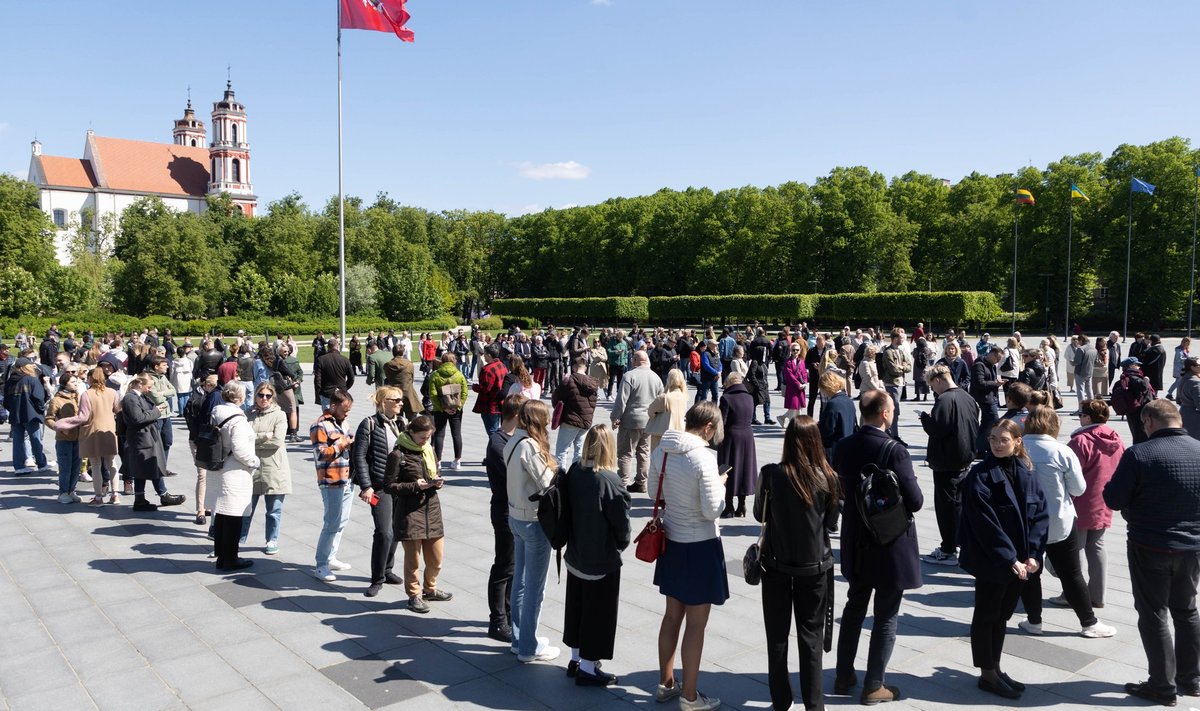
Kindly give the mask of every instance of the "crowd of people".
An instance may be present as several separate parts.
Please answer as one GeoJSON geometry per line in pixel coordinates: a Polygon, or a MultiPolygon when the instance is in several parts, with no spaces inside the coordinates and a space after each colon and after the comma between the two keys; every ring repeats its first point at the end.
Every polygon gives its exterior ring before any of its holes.
{"type": "Polygon", "coordinates": [[[565,672],[580,686],[607,686],[618,682],[601,664],[614,656],[623,551],[632,543],[631,501],[642,493],[663,504],[664,545],[654,551],[654,583],[666,599],[658,640],[658,702],[676,699],[683,710],[717,709],[721,702],[698,688],[705,629],[712,608],[730,598],[719,520],[750,515],[762,525],[757,559],[747,564],[761,574],[770,697],[775,710],[795,704],[788,668],[789,632],[795,616],[801,704],[823,709],[825,693],[858,695],[867,706],[903,698],[886,677],[905,591],[923,586],[923,565],[959,566],[976,580],[970,639],[978,689],[1017,700],[1027,688],[1001,669],[1007,624],[1021,603],[1024,633],[1041,636],[1043,604],[1072,608],[1084,638],[1109,638],[1118,631],[1098,618],[1106,606],[1106,533],[1117,510],[1126,518],[1129,568],[1149,679],[1124,685],[1129,695],[1171,706],[1179,695],[1200,696],[1200,624],[1194,603],[1200,571],[1200,366],[1185,338],[1175,353],[1172,385],[1162,398],[1167,353],[1157,335],[1138,334],[1125,353],[1118,332],[1093,340],[1080,332],[1061,346],[1053,335],[1028,346],[1019,332],[995,343],[986,332],[971,344],[963,332],[815,330],[803,324],[768,334],[764,327],[691,329],[539,328],[496,335],[463,328],[443,335],[373,332],[352,338],[345,356],[338,338],[315,337],[311,383],[322,415],[300,436],[303,371],[289,336],[255,342],[243,333],[177,341],[170,333],[64,335],[53,327],[38,344],[22,329],[12,347],[0,343],[0,374],[16,475],[58,472],[58,502],[75,505],[79,482],[93,483],[92,506],[113,505],[132,494],[135,512],[186,503],[168,490],[176,414],[182,418],[196,470],[196,524],[209,526],[217,571],[237,571],[254,564],[240,555],[260,500],[265,510],[263,553],[278,555],[284,503],[293,486],[286,444],[308,443],[324,510],[312,573],[327,582],[351,567],[336,556],[356,496],[371,507],[373,534],[367,597],[377,596],[385,584],[404,585],[409,611],[424,615],[453,595],[439,586],[445,529],[439,495],[448,473],[463,468],[462,418],[468,407],[482,419],[495,553],[488,581],[489,637],[507,644],[522,663],[556,660],[563,652],[537,632],[553,550],[562,546],[567,573],[563,642],[571,651],[565,672]],[[926,402],[917,419],[926,435],[938,545],[922,556],[913,517],[926,503],[908,444],[899,437],[900,408],[926,402]],[[833,689],[822,688],[823,652],[833,650],[835,537],[840,537],[840,570],[849,587],[840,617],[833,689]],[[755,435],[778,423],[784,436],[781,460],[760,466],[755,435]],[[376,412],[349,423],[356,378],[365,376],[376,412]],[[868,607],[874,618],[861,683],[855,663],[868,607]],[[1061,581],[1062,595],[1043,601],[1042,572],[1048,566],[1061,581]],[[1107,424],[1115,412],[1130,424],[1131,447],[1107,424]],[[54,430],[56,459],[47,458],[42,429],[54,430]],[[1067,417],[1080,420],[1066,444],[1058,440],[1067,417]],[[779,392],[785,411],[771,418],[771,393],[779,392]],[[1067,415],[1062,394],[1074,391],[1079,407],[1067,415]],[[403,571],[393,572],[398,547],[403,571]],[[554,531],[546,512],[559,513],[554,531]]]}

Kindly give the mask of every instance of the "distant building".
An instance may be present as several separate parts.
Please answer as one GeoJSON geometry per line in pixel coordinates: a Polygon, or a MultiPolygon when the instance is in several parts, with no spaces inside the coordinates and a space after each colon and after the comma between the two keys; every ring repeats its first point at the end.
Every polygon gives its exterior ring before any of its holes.
{"type": "Polygon", "coordinates": [[[206,196],[228,193],[247,216],[253,216],[257,200],[250,182],[250,154],[245,107],[237,101],[229,82],[222,100],[214,103],[211,117],[213,136],[209,144],[204,122],[196,118],[189,99],[183,117],[174,122],[173,144],[95,136],[92,130],[87,131],[82,158],[43,155],[41,142],[34,139],[28,180],[40,188],[42,209],[52,218],[56,227],[56,249],[59,262],[67,262],[67,239],[71,227],[81,221],[86,210],[97,227],[106,214],[118,215],[136,199],[155,195],[173,210],[200,213],[206,209],[206,196]]]}

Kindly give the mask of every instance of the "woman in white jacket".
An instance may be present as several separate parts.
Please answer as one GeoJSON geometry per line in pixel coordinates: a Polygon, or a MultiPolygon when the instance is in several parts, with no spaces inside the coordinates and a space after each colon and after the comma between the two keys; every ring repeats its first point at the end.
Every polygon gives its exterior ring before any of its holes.
{"type": "Polygon", "coordinates": [[[704,632],[712,604],[722,604],[729,596],[725,559],[717,522],[724,507],[726,475],[719,475],[716,453],[708,444],[719,444],[723,437],[723,422],[717,403],[701,400],[686,413],[683,431],[669,430],[664,434],[660,445],[652,454],[647,490],[657,492],[661,483],[667,546],[656,562],[654,582],[666,599],[666,607],[659,634],[660,680],[655,699],[660,703],[680,695],[679,706],[685,711],[706,711],[720,707],[720,700],[700,693],[697,686],[704,632]],[[683,674],[682,686],[674,679],[674,664],[681,626],[687,622],[681,653],[683,674]]]}
{"type": "MultiPolygon", "coordinates": [[[[1078,540],[1074,525],[1076,514],[1072,498],[1085,492],[1086,484],[1078,458],[1070,447],[1057,441],[1061,423],[1053,407],[1040,405],[1032,408],[1025,420],[1023,443],[1045,496],[1049,521],[1046,554],[1062,584],[1063,596],[1079,618],[1082,636],[1090,638],[1112,637],[1116,629],[1097,621],[1081,567],[1078,540]]],[[[1030,575],[1020,595],[1028,618],[1017,625],[1028,634],[1041,635],[1042,589],[1040,571],[1030,575]]]]}
{"type": "Polygon", "coordinates": [[[234,379],[221,388],[222,403],[213,408],[211,423],[220,427],[223,451],[227,453],[220,471],[208,471],[207,476],[206,507],[215,513],[213,531],[217,570],[222,571],[240,570],[251,566],[253,562],[239,557],[239,545],[244,517],[250,515],[253,487],[252,471],[261,465],[255,451],[255,434],[242,409],[245,391],[241,383],[234,379]]]}
{"type": "Polygon", "coordinates": [[[504,448],[503,455],[506,464],[509,525],[514,537],[514,568],[510,594],[512,625],[512,649],[522,663],[553,660],[559,656],[561,650],[549,645],[548,638],[536,636],[552,548],[538,521],[537,503],[529,499],[550,486],[559,467],[549,443],[548,433],[550,418],[549,408],[539,400],[528,400],[521,408],[518,427],[504,448]]]}

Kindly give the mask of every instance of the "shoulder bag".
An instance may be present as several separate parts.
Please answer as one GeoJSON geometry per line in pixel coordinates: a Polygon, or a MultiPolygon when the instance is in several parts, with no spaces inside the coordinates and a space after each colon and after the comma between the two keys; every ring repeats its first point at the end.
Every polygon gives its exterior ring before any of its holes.
{"type": "Polygon", "coordinates": [[[662,490],[667,458],[665,451],[654,503],[652,518],[634,540],[636,544],[635,555],[638,559],[647,562],[655,562],[666,546],[666,534],[663,522],[659,515],[660,505],[662,501],[662,490]]]}
{"type": "Polygon", "coordinates": [[[759,585],[764,571],[761,557],[769,513],[769,490],[764,492],[763,521],[760,528],[760,534],[757,541],[749,546],[742,559],[744,580],[750,585],[759,585]]]}

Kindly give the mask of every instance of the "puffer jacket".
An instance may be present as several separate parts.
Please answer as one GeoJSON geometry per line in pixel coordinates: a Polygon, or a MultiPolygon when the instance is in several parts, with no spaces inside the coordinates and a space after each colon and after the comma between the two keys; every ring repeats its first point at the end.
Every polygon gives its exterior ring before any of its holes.
{"type": "Polygon", "coordinates": [[[598,385],[591,377],[581,373],[572,373],[569,377],[564,379],[552,394],[551,403],[555,407],[561,402],[563,406],[560,424],[583,429],[591,428],[597,399],[598,385]]]}
{"type": "Polygon", "coordinates": [[[431,487],[421,490],[417,482],[427,474],[421,453],[397,447],[389,456],[383,490],[395,497],[393,516],[394,533],[397,540],[417,540],[436,539],[444,536],[443,520],[437,488],[431,487]]]}
{"type": "Polygon", "coordinates": [[[1112,476],[1125,450],[1124,446],[1117,432],[1104,424],[1093,424],[1076,430],[1071,436],[1069,446],[1079,459],[1086,485],[1084,492],[1074,498],[1074,503],[1077,516],[1076,527],[1085,530],[1100,530],[1111,526],[1112,512],[1103,501],[1103,490],[1112,476]]]}
{"type": "Polygon", "coordinates": [[[392,424],[379,412],[361,420],[357,428],[351,454],[351,480],[362,489],[370,488],[379,491],[383,490],[389,457],[393,449],[398,434],[404,427],[403,420],[399,418],[392,424]],[[389,446],[388,427],[392,430],[390,440],[393,446],[389,446]]]}
{"type": "Polygon", "coordinates": [[[465,409],[466,403],[469,395],[470,387],[465,377],[454,363],[447,362],[440,365],[428,378],[429,388],[429,396],[432,402],[432,409],[435,413],[444,412],[441,395],[441,390],[444,385],[454,383],[460,386],[459,406],[457,412],[461,414],[465,409]]]}
{"type": "Polygon", "coordinates": [[[688,432],[668,430],[663,436],[659,446],[652,452],[647,486],[649,492],[657,492],[661,472],[666,471],[663,476],[662,497],[665,502],[664,522],[668,540],[684,543],[699,542],[719,537],[718,519],[724,508],[725,487],[720,482],[716,454],[702,438],[688,432]]]}

